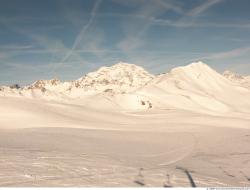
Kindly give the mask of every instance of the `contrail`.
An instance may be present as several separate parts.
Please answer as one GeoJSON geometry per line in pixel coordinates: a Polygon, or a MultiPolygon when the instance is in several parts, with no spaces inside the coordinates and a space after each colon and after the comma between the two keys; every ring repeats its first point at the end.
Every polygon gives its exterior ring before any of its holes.
{"type": "Polygon", "coordinates": [[[102,1],[103,0],[97,0],[95,3],[91,12],[91,16],[89,20],[86,25],[84,25],[79,33],[76,38],[73,44],[71,49],[68,52],[62,59],[61,62],[65,62],[73,53],[73,52],[77,47],[81,41],[84,35],[84,34],[90,26],[94,20],[96,15],[97,10],[99,7],[102,1]]]}

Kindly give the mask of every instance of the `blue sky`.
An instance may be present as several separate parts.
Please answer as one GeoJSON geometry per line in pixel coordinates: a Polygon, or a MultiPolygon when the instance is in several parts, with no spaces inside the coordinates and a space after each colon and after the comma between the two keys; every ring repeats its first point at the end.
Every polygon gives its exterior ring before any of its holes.
{"type": "Polygon", "coordinates": [[[58,78],[62,80],[73,80],[104,65],[112,65],[120,61],[128,62],[142,66],[149,71],[155,74],[168,71],[174,67],[187,64],[193,61],[202,60],[219,71],[227,69],[244,74],[250,74],[250,0],[244,0],[21,0],[0,0],[0,85],[18,83],[22,85],[27,84],[39,79],[45,79],[58,78]]]}

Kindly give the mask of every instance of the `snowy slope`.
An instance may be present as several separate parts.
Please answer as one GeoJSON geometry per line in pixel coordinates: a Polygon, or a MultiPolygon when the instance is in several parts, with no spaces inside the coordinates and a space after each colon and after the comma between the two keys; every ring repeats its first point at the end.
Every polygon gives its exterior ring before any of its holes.
{"type": "Polygon", "coordinates": [[[229,71],[225,71],[223,74],[224,78],[225,77],[234,83],[243,87],[245,87],[249,89],[250,89],[250,76],[243,76],[239,74],[229,71]]]}
{"type": "Polygon", "coordinates": [[[172,69],[169,73],[160,75],[150,82],[150,84],[145,87],[141,89],[137,92],[138,94],[148,96],[146,97],[151,97],[153,106],[160,108],[175,108],[199,111],[204,111],[204,110],[220,112],[235,111],[250,111],[250,105],[249,101],[250,95],[250,91],[244,88],[233,85],[233,83],[225,78],[207,65],[201,62],[196,62],[183,67],[179,67],[172,69]]]}
{"type": "Polygon", "coordinates": [[[203,63],[199,62],[182,67],[175,68],[168,73],[154,77],[138,68],[132,69],[132,65],[104,68],[82,78],[84,80],[78,80],[79,87],[76,81],[63,83],[57,80],[38,81],[31,85],[20,89],[8,87],[0,87],[0,186],[16,186],[52,187],[56,186],[81,187],[167,187],[190,187],[190,177],[197,187],[233,187],[237,186],[244,187],[249,186],[250,166],[249,158],[250,116],[250,90],[242,87],[229,80],[203,63]],[[104,79],[109,80],[107,84],[102,84],[104,79]],[[97,80],[90,86],[92,79],[97,80]],[[113,91],[104,92],[107,88],[113,91]]]}
{"type": "Polygon", "coordinates": [[[228,115],[216,116],[181,110],[153,110],[146,112],[135,112],[131,113],[107,110],[94,110],[84,106],[32,99],[11,97],[0,97],[0,169],[1,173],[0,186],[32,186],[36,187],[61,186],[84,186],[105,187],[109,186],[120,187],[140,186],[135,180],[144,182],[146,186],[161,187],[166,184],[175,187],[190,186],[189,179],[183,171],[178,169],[178,167],[186,168],[190,173],[197,187],[232,186],[246,186],[250,184],[248,178],[250,170],[249,154],[250,114],[242,114],[238,117],[228,115]],[[166,182],[166,174],[169,174],[169,182],[166,182]],[[140,169],[143,168],[142,175],[138,175],[140,169]]]}

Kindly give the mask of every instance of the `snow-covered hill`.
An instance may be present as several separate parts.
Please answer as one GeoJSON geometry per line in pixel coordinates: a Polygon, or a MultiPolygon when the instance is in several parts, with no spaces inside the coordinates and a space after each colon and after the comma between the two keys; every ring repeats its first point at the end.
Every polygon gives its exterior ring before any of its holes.
{"type": "Polygon", "coordinates": [[[234,83],[243,87],[249,88],[250,90],[250,76],[243,76],[239,74],[229,71],[225,71],[223,74],[224,78],[225,77],[234,83]]]}
{"type": "Polygon", "coordinates": [[[172,69],[169,73],[160,75],[151,81],[149,85],[139,90],[137,93],[151,98],[153,106],[163,109],[168,108],[193,110],[198,111],[202,111],[206,110],[214,112],[223,112],[239,110],[244,111],[250,110],[250,103],[248,99],[250,96],[250,91],[244,88],[237,86],[233,85],[233,83],[225,78],[207,65],[201,62],[196,62],[183,67],[179,67],[172,69]]]}

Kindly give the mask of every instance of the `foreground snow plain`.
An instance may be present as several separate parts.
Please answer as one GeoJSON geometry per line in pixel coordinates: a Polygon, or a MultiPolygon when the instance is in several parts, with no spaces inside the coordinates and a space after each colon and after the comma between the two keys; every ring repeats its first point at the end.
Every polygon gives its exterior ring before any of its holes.
{"type": "Polygon", "coordinates": [[[168,186],[176,187],[203,186],[250,186],[250,111],[249,107],[250,91],[228,80],[200,63],[173,70],[169,73],[157,77],[143,87],[134,92],[116,95],[94,95],[71,99],[61,100],[42,98],[32,98],[25,96],[9,95],[0,96],[0,186],[114,186],[118,187],[145,186],[155,186],[159,187],[168,186]],[[146,105],[142,106],[141,101],[152,103],[152,109],[146,105]]]}

